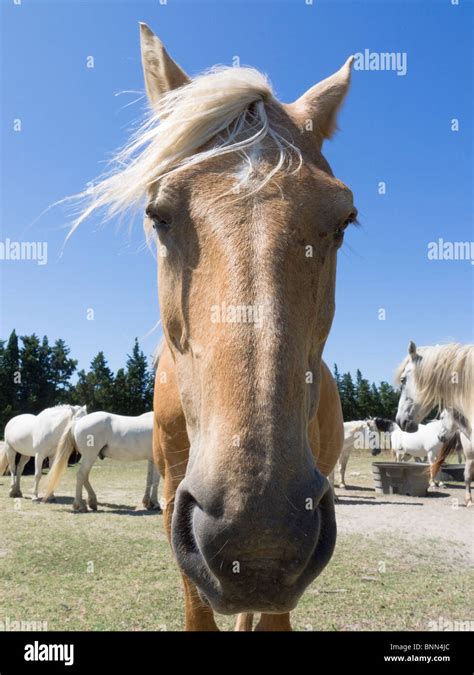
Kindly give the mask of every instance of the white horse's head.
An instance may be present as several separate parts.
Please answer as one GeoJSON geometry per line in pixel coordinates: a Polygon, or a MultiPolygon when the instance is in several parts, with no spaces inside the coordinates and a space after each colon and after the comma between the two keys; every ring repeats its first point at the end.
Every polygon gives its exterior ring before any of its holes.
{"type": "Polygon", "coordinates": [[[408,347],[408,356],[402,364],[399,374],[398,379],[400,387],[400,396],[396,420],[397,424],[405,431],[410,432],[414,432],[418,430],[418,425],[424,417],[428,414],[429,410],[420,405],[415,379],[415,370],[421,361],[422,357],[417,351],[416,344],[411,340],[408,347]]]}
{"type": "Polygon", "coordinates": [[[451,439],[458,429],[458,424],[455,418],[453,410],[445,409],[441,412],[439,419],[440,423],[440,430],[438,433],[438,438],[440,442],[446,443],[451,440],[451,439]]]}

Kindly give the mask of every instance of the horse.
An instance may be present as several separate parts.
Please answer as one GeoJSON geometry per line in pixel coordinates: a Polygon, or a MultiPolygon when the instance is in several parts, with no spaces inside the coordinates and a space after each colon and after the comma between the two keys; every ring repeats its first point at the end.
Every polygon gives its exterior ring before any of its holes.
{"type": "Polygon", "coordinates": [[[374,433],[374,425],[372,420],[360,420],[356,421],[344,422],[344,439],[342,451],[337,464],[337,468],[340,473],[340,478],[339,487],[346,489],[345,476],[346,470],[350,454],[355,448],[360,449],[370,449],[372,456],[377,456],[381,451],[374,433]]]}
{"type": "MultiPolygon", "coordinates": [[[[33,501],[41,501],[38,493],[44,460],[48,458],[50,462],[55,453],[64,430],[71,421],[82,417],[87,414],[86,406],[75,406],[64,404],[42,410],[38,415],[23,414],[13,417],[7,424],[5,428],[5,444],[0,459],[0,475],[2,475],[8,465],[11,476],[11,488],[9,496],[16,498],[22,497],[20,482],[24,467],[31,457],[35,457],[35,469],[33,493],[33,501]],[[20,460],[15,467],[16,453],[20,454],[20,460]]],[[[54,498],[52,492],[49,498],[54,498]]]]}
{"type": "Polygon", "coordinates": [[[121,461],[129,461],[148,460],[148,466],[145,493],[142,502],[145,509],[161,511],[157,496],[160,477],[153,461],[152,445],[153,411],[139,416],[124,416],[101,411],[91,413],[79,420],[72,420],[64,430],[58,448],[48,479],[45,498],[52,494],[67,466],[68,460],[74,449],[82,455],[81,465],[76,475],[76,492],[72,510],[79,512],[87,512],[87,505],[93,511],[97,511],[97,497],[89,481],[89,473],[97,458],[109,458],[121,461]],[[88,494],[87,504],[83,498],[83,486],[88,494]]]}
{"type": "Polygon", "coordinates": [[[461,431],[471,440],[474,411],[474,345],[449,344],[419,347],[411,340],[408,347],[408,354],[397,369],[396,381],[400,388],[400,396],[396,420],[400,427],[407,432],[416,431],[420,421],[436,406],[440,409],[446,408],[452,410],[461,431]]]}
{"type": "MultiPolygon", "coordinates": [[[[471,483],[474,478],[474,450],[471,439],[465,434],[458,421],[455,415],[450,411],[452,415],[451,419],[447,416],[444,421],[448,428],[453,421],[458,426],[459,432],[459,436],[462,448],[465,458],[464,478],[465,484],[465,506],[469,507],[473,505],[471,490],[471,483]]],[[[435,467],[437,471],[441,469],[444,462],[452,452],[456,450],[456,444],[450,444],[445,447],[440,455],[436,460],[435,467]]],[[[458,459],[459,462],[459,454],[458,459]]]]}
{"type": "MultiPolygon", "coordinates": [[[[451,440],[457,430],[454,420],[449,412],[445,410],[441,412],[440,419],[433,420],[425,424],[419,424],[416,432],[409,433],[404,431],[394,421],[377,418],[374,421],[379,431],[390,433],[389,444],[397,462],[406,461],[413,457],[417,461],[427,460],[430,466],[430,487],[443,485],[435,480],[439,471],[433,469],[437,459],[444,448],[451,440]]],[[[383,445],[388,445],[384,440],[383,445]]]]}
{"type": "Polygon", "coordinates": [[[105,209],[109,217],[146,200],[145,231],[157,244],[159,298],[165,345],[158,362],[154,399],[154,455],[164,479],[165,524],[185,589],[185,629],[190,630],[218,630],[213,612],[237,615],[237,629],[250,629],[253,613],[262,613],[256,630],[291,630],[289,612],[333,556],[336,534],[333,493],[327,480],[341,451],[343,436],[342,412],[336,385],[321,357],[335,312],[336,258],[346,230],[357,217],[351,190],[334,176],[320,149],[336,128],[337,113],[349,88],[353,56],[337,72],[313,87],[290,105],[277,101],[267,79],[253,67],[220,67],[190,79],[148,27],[141,23],[141,55],[151,116],[116,158],[110,172],[82,193],[88,203],[71,227],[70,234],[96,209],[105,209]]]}

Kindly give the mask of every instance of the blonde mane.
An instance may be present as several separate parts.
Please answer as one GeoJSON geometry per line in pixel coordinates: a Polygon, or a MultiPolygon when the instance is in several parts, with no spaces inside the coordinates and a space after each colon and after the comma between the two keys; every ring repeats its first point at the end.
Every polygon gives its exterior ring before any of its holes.
{"type": "Polygon", "coordinates": [[[270,109],[280,105],[273,96],[271,85],[265,76],[255,69],[247,67],[216,67],[179,88],[164,95],[126,146],[113,157],[111,170],[85,191],[76,197],[85,200],[85,208],[73,224],[69,235],[96,209],[105,209],[107,218],[141,203],[149,186],[166,176],[208,159],[239,151],[252,170],[252,158],[245,152],[268,137],[279,151],[277,163],[253,191],[261,189],[282,167],[291,165],[293,156],[297,157],[299,167],[301,163],[301,151],[275,128],[276,124],[271,121],[270,109]]]}
{"type": "MultiPolygon", "coordinates": [[[[425,409],[436,406],[440,409],[445,408],[454,408],[464,415],[468,420],[472,422],[474,407],[473,373],[474,365],[474,345],[451,344],[417,347],[417,353],[421,358],[415,360],[414,375],[418,396],[418,403],[425,409]]],[[[400,365],[396,373],[396,381],[398,385],[403,372],[410,358],[408,355],[400,365]]]]}

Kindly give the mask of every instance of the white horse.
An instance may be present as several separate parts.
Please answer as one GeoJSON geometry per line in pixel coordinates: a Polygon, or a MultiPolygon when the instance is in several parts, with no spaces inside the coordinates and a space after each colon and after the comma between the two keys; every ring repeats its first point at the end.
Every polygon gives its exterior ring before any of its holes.
{"type": "MultiPolygon", "coordinates": [[[[453,423],[458,426],[460,440],[465,459],[464,477],[465,483],[465,506],[472,506],[471,483],[474,478],[474,450],[472,442],[459,426],[457,422],[456,415],[449,411],[448,415],[444,418],[444,422],[448,428],[453,423]]],[[[436,468],[439,469],[451,452],[455,451],[457,445],[449,444],[442,452],[436,463],[436,468]]]]}
{"type": "MultiPolygon", "coordinates": [[[[344,423],[344,441],[342,450],[337,465],[340,475],[339,488],[346,488],[345,477],[346,470],[350,454],[355,449],[370,449],[374,456],[380,454],[380,448],[374,433],[375,428],[370,420],[358,420],[344,423]]],[[[330,479],[333,484],[334,481],[334,472],[330,479]]]]}
{"type": "Polygon", "coordinates": [[[395,378],[400,386],[400,397],[396,419],[401,428],[406,431],[416,431],[419,422],[436,406],[453,410],[460,430],[471,440],[474,415],[474,345],[447,344],[417,348],[415,343],[411,341],[408,348],[408,355],[400,365],[395,378]]]}
{"type": "Polygon", "coordinates": [[[44,459],[53,457],[64,430],[71,421],[87,415],[87,410],[85,406],[58,405],[54,407],[48,408],[37,415],[23,414],[13,417],[7,424],[5,428],[5,444],[0,459],[0,476],[4,473],[7,466],[9,466],[11,477],[11,484],[10,497],[22,497],[20,485],[21,476],[25,465],[31,457],[35,457],[35,470],[33,494],[33,501],[39,501],[38,493],[44,459]],[[20,454],[19,464],[15,467],[16,453],[20,454]]]}
{"type": "MultiPolygon", "coordinates": [[[[447,410],[441,412],[440,419],[433,420],[426,424],[418,424],[417,432],[409,433],[404,431],[394,422],[377,418],[374,421],[380,431],[389,432],[389,444],[398,461],[406,461],[413,457],[416,460],[427,460],[431,467],[430,486],[443,485],[436,481],[438,470],[435,472],[433,468],[444,447],[448,444],[457,431],[457,426],[452,416],[447,410]]],[[[380,445],[388,445],[385,441],[380,445]]]]}
{"type": "Polygon", "coordinates": [[[153,411],[136,417],[123,416],[101,411],[92,413],[77,421],[72,420],[66,428],[60,441],[57,454],[49,476],[46,492],[46,499],[52,494],[64,471],[71,453],[76,450],[83,456],[76,480],[76,492],[73,509],[79,512],[87,511],[86,503],[82,497],[84,486],[88,494],[88,505],[91,510],[97,510],[97,497],[89,482],[89,473],[98,457],[124,461],[147,460],[148,464],[146,487],[143,504],[146,508],[160,510],[157,498],[157,494],[160,476],[153,461],[152,448],[153,411]]]}

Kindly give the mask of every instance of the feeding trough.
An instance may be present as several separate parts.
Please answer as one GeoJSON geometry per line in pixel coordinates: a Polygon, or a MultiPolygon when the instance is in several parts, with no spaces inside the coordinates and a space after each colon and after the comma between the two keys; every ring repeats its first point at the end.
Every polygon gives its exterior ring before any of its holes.
{"type": "Polygon", "coordinates": [[[441,479],[446,480],[460,482],[464,482],[464,476],[465,464],[443,464],[441,467],[441,479]]]}
{"type": "Polygon", "coordinates": [[[376,493],[385,494],[393,494],[406,495],[420,497],[426,496],[430,478],[429,469],[429,464],[425,463],[391,462],[373,462],[372,467],[376,493]]]}

